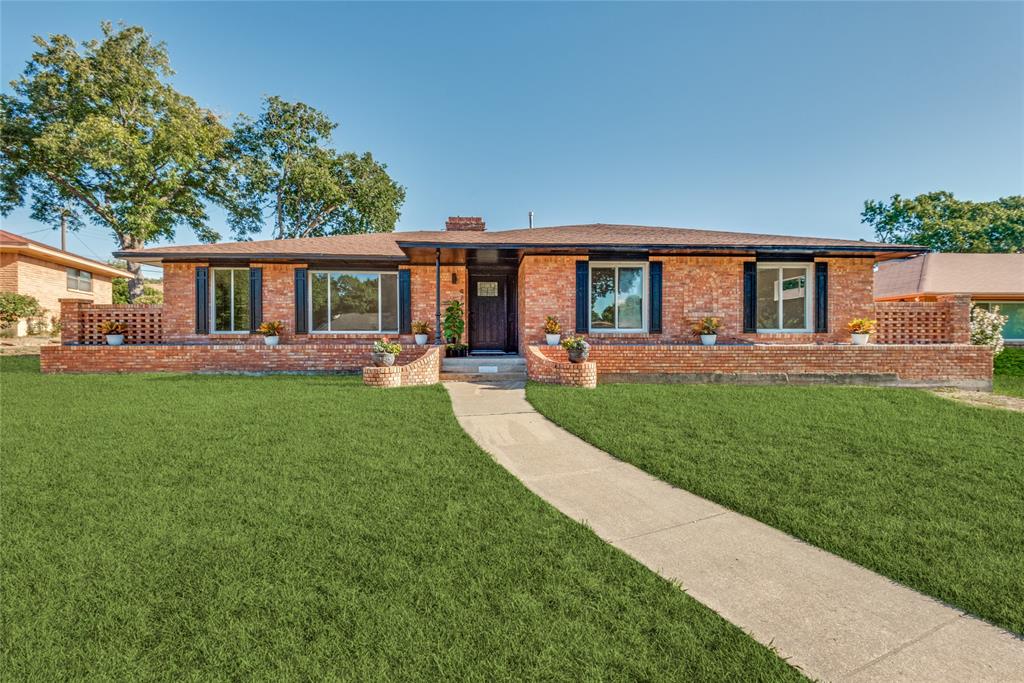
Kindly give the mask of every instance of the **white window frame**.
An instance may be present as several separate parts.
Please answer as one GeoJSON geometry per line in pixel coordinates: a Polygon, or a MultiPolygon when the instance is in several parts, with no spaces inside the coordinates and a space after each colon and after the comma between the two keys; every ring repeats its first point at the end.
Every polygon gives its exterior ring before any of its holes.
{"type": "Polygon", "coordinates": [[[648,262],[644,261],[590,261],[588,269],[587,308],[588,331],[592,334],[644,334],[648,332],[649,283],[648,262]],[[641,328],[618,328],[618,288],[619,278],[618,269],[623,268],[642,268],[642,283],[641,328]],[[592,274],[594,268],[615,268],[614,285],[615,304],[613,308],[615,313],[615,328],[592,328],[593,307],[592,292],[592,274]]]}
{"type": "MultiPolygon", "coordinates": [[[[1017,301],[1011,300],[974,300],[971,305],[984,304],[988,306],[990,311],[992,306],[997,306],[1001,307],[1006,304],[1013,304],[1024,305],[1024,301],[1018,300],[1017,301]]],[[[1017,342],[1024,342],[1024,338],[1012,337],[1004,337],[1004,341],[1017,342]]]]}
{"type": "Polygon", "coordinates": [[[787,268],[802,268],[805,272],[805,328],[757,328],[757,333],[774,334],[805,334],[814,332],[814,322],[813,318],[815,293],[814,288],[814,276],[815,266],[814,262],[789,262],[759,261],[757,265],[757,275],[759,279],[762,270],[779,270],[779,279],[776,285],[779,289],[777,299],[779,324],[783,322],[783,299],[781,295],[781,288],[783,280],[781,270],[787,268]]]}
{"type": "MultiPolygon", "coordinates": [[[[234,329],[228,330],[216,330],[216,277],[218,272],[223,272],[246,271],[247,275],[250,270],[250,267],[219,267],[210,269],[209,297],[210,299],[210,319],[209,326],[210,334],[250,334],[251,330],[247,329],[241,330],[234,329]]],[[[230,279],[231,286],[230,299],[230,317],[233,328],[235,319],[234,309],[235,305],[234,293],[234,279],[232,275],[230,279]]],[[[252,314],[252,303],[250,299],[250,318],[252,314]]],[[[246,279],[246,287],[248,287],[248,276],[246,279]]],[[[246,296],[249,295],[247,291],[246,296]]]]}
{"type": "MultiPolygon", "coordinates": [[[[396,299],[398,306],[398,318],[400,327],[401,310],[400,289],[398,271],[390,270],[381,271],[369,270],[333,270],[320,269],[308,271],[307,282],[307,320],[309,333],[320,335],[336,335],[399,334],[399,329],[387,330],[382,330],[382,275],[395,275],[396,299]],[[377,312],[378,330],[315,330],[313,322],[313,294],[312,281],[315,274],[327,274],[330,282],[330,274],[365,275],[376,275],[378,279],[378,308],[377,312]]],[[[328,326],[331,319],[331,306],[329,284],[328,285],[327,310],[328,326]]]]}
{"type": "Polygon", "coordinates": [[[73,287],[67,282],[67,290],[86,293],[93,293],[93,275],[91,272],[76,268],[68,267],[66,270],[66,281],[72,278],[75,282],[77,286],[73,287]],[[89,289],[84,289],[80,287],[84,275],[88,279],[89,285],[89,289]],[[70,275],[73,271],[75,275],[70,275]]]}

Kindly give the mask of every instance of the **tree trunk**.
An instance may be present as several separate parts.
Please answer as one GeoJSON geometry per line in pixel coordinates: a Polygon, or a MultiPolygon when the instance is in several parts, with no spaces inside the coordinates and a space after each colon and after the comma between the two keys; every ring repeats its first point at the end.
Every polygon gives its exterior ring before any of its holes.
{"type": "MultiPolygon", "coordinates": [[[[144,294],[144,280],[142,272],[141,265],[129,261],[127,264],[127,270],[132,273],[133,277],[128,280],[128,287],[129,301],[133,303],[144,294]]],[[[135,236],[118,234],[118,238],[122,250],[133,250],[142,248],[144,246],[135,236]]]]}

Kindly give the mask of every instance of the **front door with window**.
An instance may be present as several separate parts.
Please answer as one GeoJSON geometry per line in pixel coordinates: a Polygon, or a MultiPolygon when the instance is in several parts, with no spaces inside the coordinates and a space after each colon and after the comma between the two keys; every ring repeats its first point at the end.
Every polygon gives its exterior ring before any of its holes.
{"type": "Polygon", "coordinates": [[[470,291],[469,296],[469,339],[471,351],[505,351],[508,344],[509,308],[508,276],[503,274],[490,275],[482,274],[471,274],[469,280],[470,291]]]}

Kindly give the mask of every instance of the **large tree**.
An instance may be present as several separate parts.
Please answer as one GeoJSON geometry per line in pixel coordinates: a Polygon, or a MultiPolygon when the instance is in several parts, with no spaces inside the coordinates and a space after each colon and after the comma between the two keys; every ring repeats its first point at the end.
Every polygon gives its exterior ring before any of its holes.
{"type": "Polygon", "coordinates": [[[951,192],[938,191],[907,199],[895,193],[888,202],[867,200],[861,215],[862,223],[873,226],[877,239],[884,242],[918,244],[943,252],[1024,252],[1024,196],[1008,196],[989,202],[976,202],[957,200],[951,192]]]}
{"type": "Polygon", "coordinates": [[[278,97],[267,97],[260,115],[254,120],[242,114],[237,122],[230,145],[232,164],[228,205],[230,225],[239,237],[260,232],[268,220],[272,223],[274,238],[287,238],[392,231],[399,217],[406,190],[390,178],[384,164],[376,162],[370,153],[338,152],[330,146],[330,138],[336,126],[325,114],[303,103],[290,103],[278,97]]]}
{"type": "MultiPolygon", "coordinates": [[[[164,43],[155,43],[140,26],[114,26],[102,23],[102,38],[77,45],[67,34],[33,38],[38,47],[20,78],[12,82],[13,95],[0,95],[2,143],[0,150],[0,211],[5,215],[31,197],[32,217],[57,226],[63,217],[71,230],[81,228],[84,220],[111,229],[121,249],[136,249],[161,238],[172,238],[177,227],[190,226],[202,241],[215,241],[220,235],[207,227],[204,200],[219,200],[220,179],[225,175],[225,145],[231,133],[216,116],[173,88],[168,81],[172,73],[164,43]]],[[[130,289],[132,300],[143,294],[141,268],[135,264],[130,289]]]]}

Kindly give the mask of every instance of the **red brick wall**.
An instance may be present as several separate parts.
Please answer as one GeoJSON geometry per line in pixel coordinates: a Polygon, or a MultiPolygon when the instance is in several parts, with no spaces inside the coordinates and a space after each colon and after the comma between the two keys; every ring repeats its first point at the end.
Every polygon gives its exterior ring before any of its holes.
{"type": "Polygon", "coordinates": [[[876,302],[875,307],[875,317],[878,323],[875,339],[877,343],[898,344],[970,343],[970,323],[971,297],[967,295],[934,297],[932,301],[910,302],[876,302]]]}
{"type": "MultiPolygon", "coordinates": [[[[600,343],[601,339],[648,341],[692,341],[691,327],[704,316],[721,317],[720,341],[775,341],[790,343],[850,341],[846,323],[856,317],[871,317],[874,307],[872,296],[873,278],[873,259],[819,259],[829,263],[829,332],[801,334],[754,334],[742,332],[743,285],[742,281],[743,263],[753,258],[733,257],[654,256],[651,260],[663,262],[663,333],[657,334],[587,335],[592,342],[600,343]]],[[[521,348],[528,344],[542,343],[544,316],[553,315],[562,323],[563,335],[574,333],[575,325],[575,262],[586,258],[577,256],[526,256],[521,263],[519,273],[519,311],[521,348]]]]}
{"type": "MultiPolygon", "coordinates": [[[[599,378],[643,379],[639,376],[669,376],[692,375],[693,380],[739,379],[787,381],[811,380],[832,381],[855,380],[859,375],[868,383],[956,385],[990,389],[992,374],[992,353],[990,347],[955,344],[915,345],[784,345],[770,344],[713,346],[649,345],[592,345],[589,359],[596,363],[599,378]]],[[[553,360],[566,361],[566,353],[560,347],[542,347],[536,351],[553,360]]],[[[545,381],[542,374],[534,375],[531,371],[530,378],[545,381]]]]}
{"type": "MultiPolygon", "coordinates": [[[[436,328],[436,274],[434,265],[427,266],[403,266],[402,269],[408,269],[410,273],[412,320],[417,321],[426,321],[433,331],[428,340],[430,344],[435,340],[436,328]]],[[[465,342],[468,332],[468,272],[466,266],[441,266],[441,306],[442,322],[446,302],[454,299],[462,302],[465,312],[465,331],[461,341],[465,342]],[[456,277],[457,283],[452,282],[453,273],[456,277]]]]}
{"type": "Polygon", "coordinates": [[[362,372],[365,385],[384,388],[392,388],[402,386],[419,386],[435,384],[439,382],[439,377],[441,361],[441,349],[433,346],[417,358],[406,365],[386,367],[364,367],[362,372]]]}
{"type": "Polygon", "coordinates": [[[62,324],[61,341],[65,344],[105,344],[105,337],[100,331],[100,325],[107,321],[123,322],[128,328],[125,334],[125,344],[156,344],[162,342],[162,305],[154,305],[94,304],[90,301],[78,299],[61,299],[59,312],[62,324]]]}
{"type": "Polygon", "coordinates": [[[594,388],[597,384],[597,371],[596,364],[591,361],[576,363],[568,362],[565,352],[544,355],[537,346],[529,345],[526,351],[527,372],[530,379],[541,382],[588,388],[594,388]]]}

